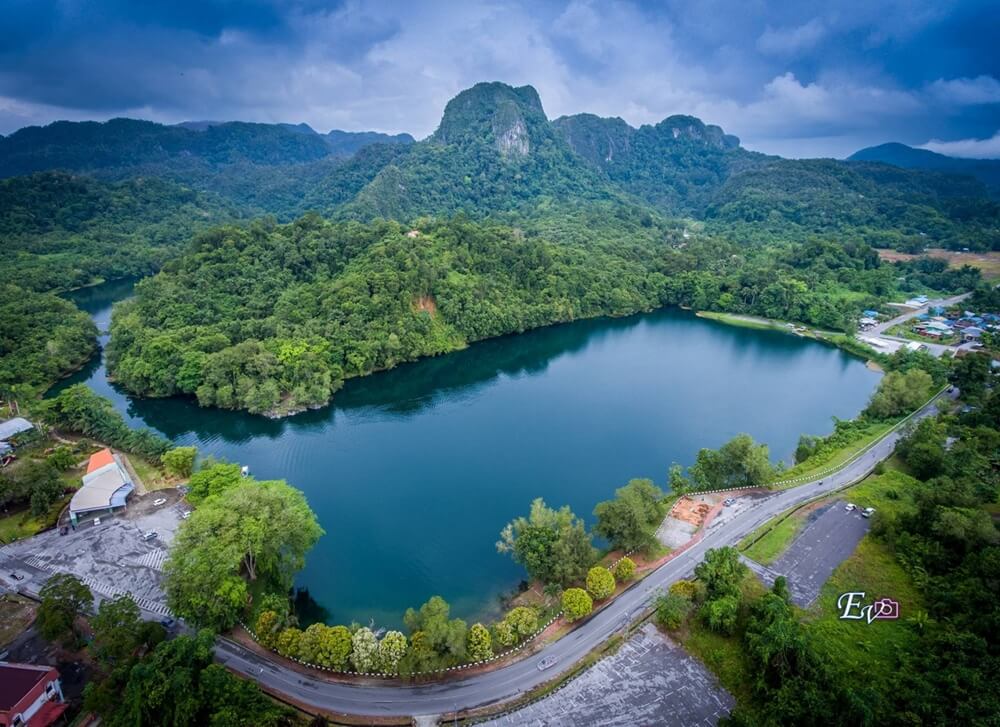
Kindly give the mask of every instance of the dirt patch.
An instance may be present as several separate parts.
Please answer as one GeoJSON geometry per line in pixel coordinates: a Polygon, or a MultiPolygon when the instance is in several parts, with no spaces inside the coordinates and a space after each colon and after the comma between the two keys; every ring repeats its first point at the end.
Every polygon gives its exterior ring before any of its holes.
{"type": "Polygon", "coordinates": [[[985,252],[960,252],[935,248],[931,248],[921,255],[904,253],[893,250],[882,249],[878,250],[879,257],[883,260],[890,262],[907,261],[923,256],[938,258],[947,260],[950,267],[960,267],[966,264],[980,269],[984,278],[989,279],[1000,278],[1000,252],[995,251],[985,252]]]}
{"type": "Polygon", "coordinates": [[[0,597],[0,648],[7,647],[24,631],[31,625],[35,617],[35,603],[15,593],[7,593],[0,597]]]}
{"type": "Polygon", "coordinates": [[[698,527],[702,525],[711,507],[709,503],[696,500],[688,496],[683,496],[674,505],[670,512],[670,517],[674,518],[698,527]]]}
{"type": "Polygon", "coordinates": [[[413,307],[416,312],[427,312],[433,317],[437,315],[437,306],[436,301],[432,295],[423,295],[416,298],[413,303],[413,307]]]}

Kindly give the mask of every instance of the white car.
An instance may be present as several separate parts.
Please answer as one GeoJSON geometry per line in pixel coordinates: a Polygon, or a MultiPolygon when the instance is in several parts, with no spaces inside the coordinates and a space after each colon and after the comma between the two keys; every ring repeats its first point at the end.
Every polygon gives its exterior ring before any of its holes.
{"type": "Polygon", "coordinates": [[[156,506],[160,506],[166,503],[168,499],[164,498],[158,498],[153,501],[153,505],[156,506]]]}
{"type": "Polygon", "coordinates": [[[94,517],[93,524],[95,526],[97,526],[101,524],[101,518],[99,517],[95,518],[94,517]]]}
{"type": "Polygon", "coordinates": [[[852,503],[847,503],[844,508],[846,512],[851,512],[855,510],[856,509],[856,505],[852,503]]]}
{"type": "Polygon", "coordinates": [[[185,511],[181,514],[182,519],[188,519],[191,515],[191,511],[185,511]]]}
{"type": "Polygon", "coordinates": [[[142,541],[148,541],[157,537],[157,531],[146,531],[142,536],[142,541]]]}
{"type": "Polygon", "coordinates": [[[875,513],[875,508],[869,507],[864,509],[861,513],[862,517],[869,518],[875,513]]]}
{"type": "Polygon", "coordinates": [[[546,656],[541,659],[538,663],[537,667],[541,672],[551,667],[557,663],[558,658],[554,656],[546,656]]]}

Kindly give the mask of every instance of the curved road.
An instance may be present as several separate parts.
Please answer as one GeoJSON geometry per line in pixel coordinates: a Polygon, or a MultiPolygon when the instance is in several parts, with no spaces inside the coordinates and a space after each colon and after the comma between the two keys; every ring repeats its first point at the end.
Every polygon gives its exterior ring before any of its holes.
{"type": "MultiPolygon", "coordinates": [[[[530,657],[501,668],[460,679],[422,685],[377,684],[367,685],[328,682],[299,673],[228,640],[219,640],[216,657],[228,667],[295,701],[327,712],[377,717],[434,715],[505,702],[569,670],[573,664],[636,617],[648,606],[654,592],[692,573],[708,549],[735,544],[759,526],[793,506],[851,484],[869,473],[877,463],[891,456],[900,434],[895,430],[860,457],[836,473],[823,479],[769,495],[717,527],[709,527],[701,541],[651,574],[572,632],[530,657]],[[555,657],[559,661],[546,671],[539,671],[537,664],[542,657],[555,657]]],[[[936,413],[935,403],[931,402],[913,417],[914,421],[936,413]]]]}

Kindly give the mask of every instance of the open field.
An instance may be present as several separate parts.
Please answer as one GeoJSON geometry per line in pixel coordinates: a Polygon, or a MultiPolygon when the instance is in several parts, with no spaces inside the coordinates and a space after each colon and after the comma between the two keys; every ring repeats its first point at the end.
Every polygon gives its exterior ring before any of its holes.
{"type": "MultiPolygon", "coordinates": [[[[923,255],[947,260],[950,267],[960,267],[966,264],[980,269],[984,278],[988,280],[1000,279],[1000,252],[995,251],[985,252],[961,252],[934,248],[930,248],[923,255]]],[[[877,251],[882,260],[891,262],[916,259],[919,255],[899,252],[894,250],[882,249],[877,251]]]]}

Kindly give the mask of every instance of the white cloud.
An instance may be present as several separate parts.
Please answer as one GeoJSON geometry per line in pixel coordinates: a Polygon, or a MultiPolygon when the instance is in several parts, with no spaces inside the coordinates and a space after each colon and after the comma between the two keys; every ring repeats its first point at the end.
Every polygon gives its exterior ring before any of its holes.
{"type": "Polygon", "coordinates": [[[928,89],[931,95],[941,102],[961,106],[1000,103],[1000,81],[989,75],[981,75],[975,78],[938,79],[931,84],[928,89]]]}
{"type": "Polygon", "coordinates": [[[822,19],[814,18],[799,26],[784,28],[772,28],[769,24],[757,40],[757,49],[764,53],[778,55],[793,55],[803,50],[811,49],[826,35],[827,29],[822,19]]]}
{"type": "Polygon", "coordinates": [[[950,156],[979,159],[993,159],[1000,158],[1000,129],[992,137],[981,139],[972,138],[952,141],[945,141],[933,139],[919,146],[922,148],[950,156]]]}

